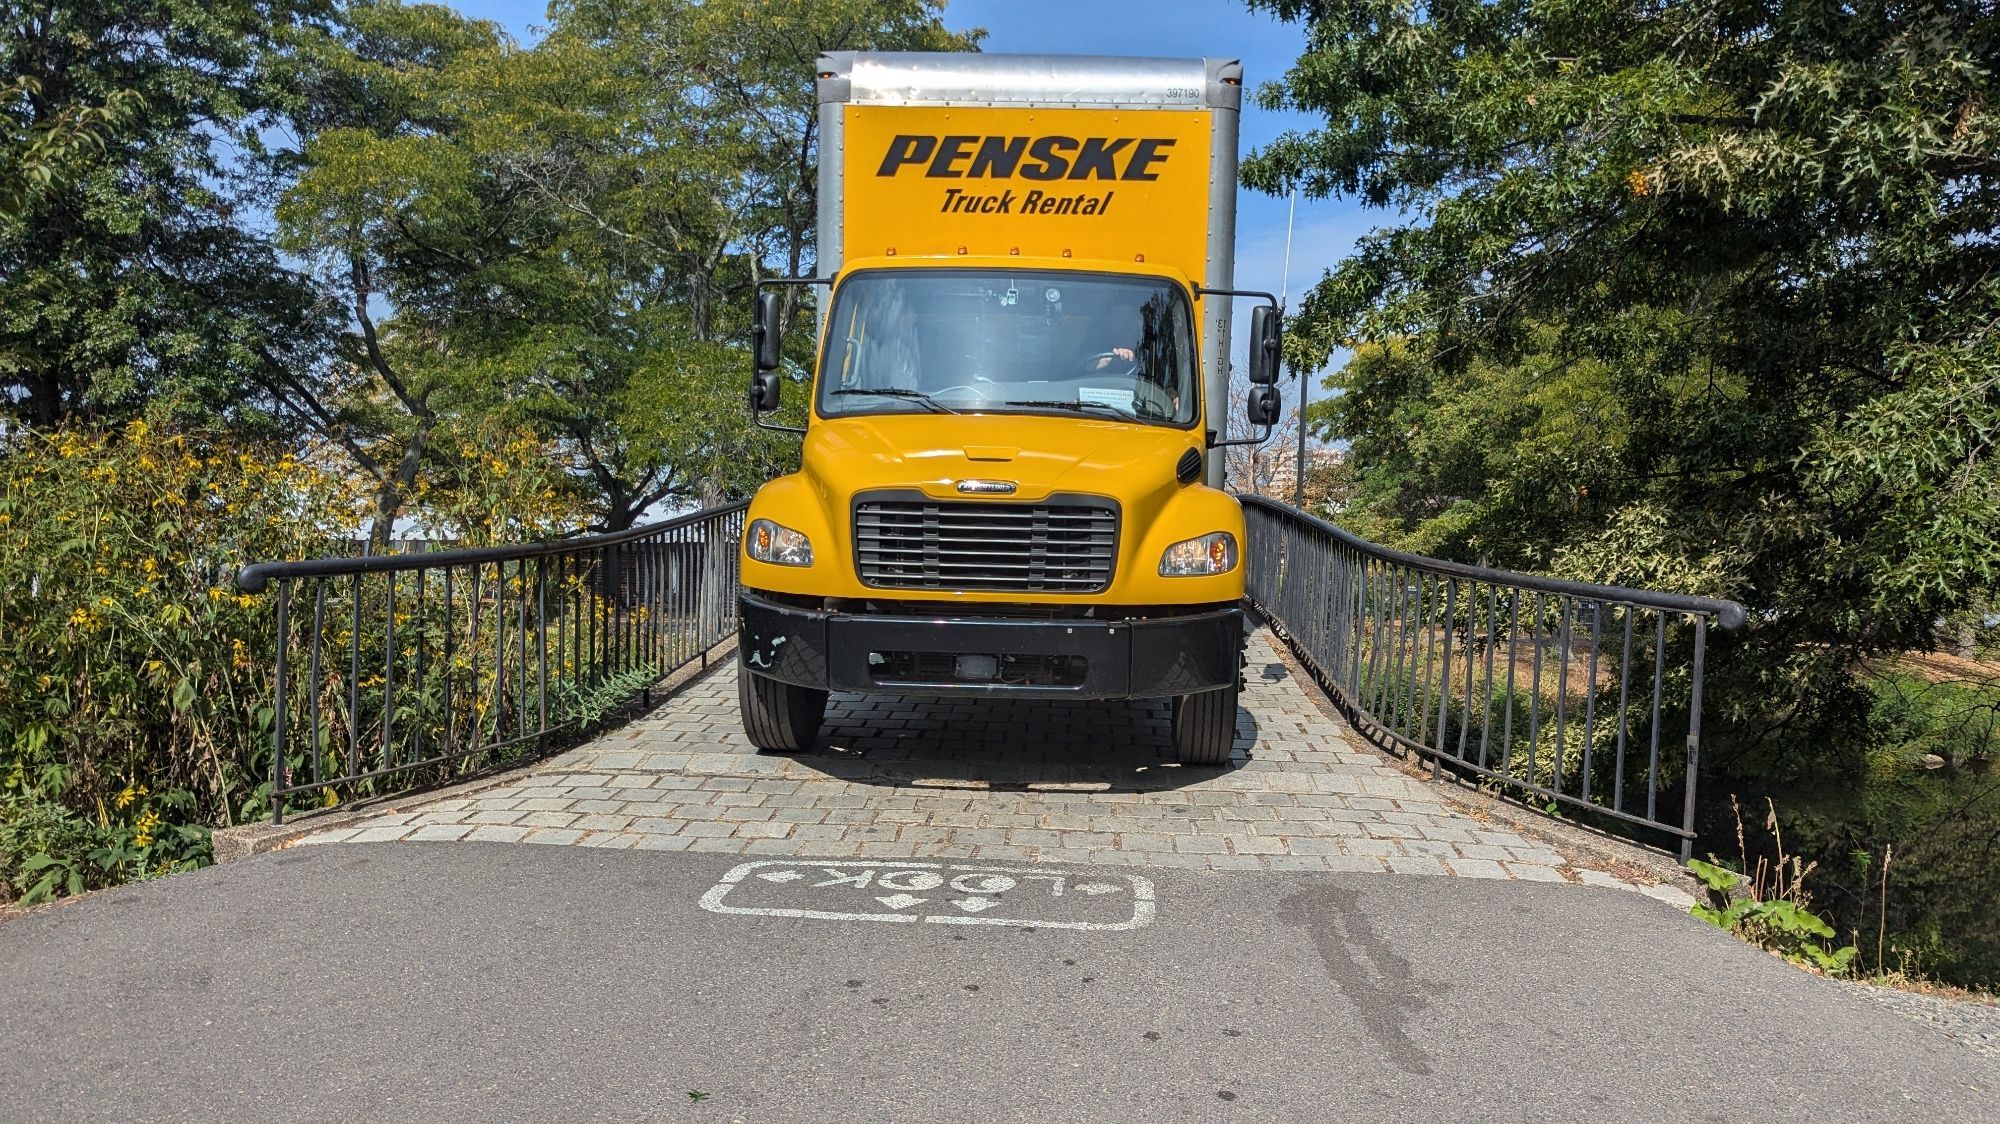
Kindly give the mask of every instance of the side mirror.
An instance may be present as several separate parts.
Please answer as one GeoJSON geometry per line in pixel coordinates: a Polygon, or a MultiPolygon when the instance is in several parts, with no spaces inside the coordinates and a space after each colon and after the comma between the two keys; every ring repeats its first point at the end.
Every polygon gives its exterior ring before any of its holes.
{"type": "Polygon", "coordinates": [[[1260,305],[1253,310],[1251,325],[1248,374],[1251,382],[1259,386],[1269,386],[1278,380],[1282,343],[1282,317],[1278,309],[1269,305],[1260,305]]]}
{"type": "MultiPolygon", "coordinates": [[[[759,292],[756,299],[753,327],[755,367],[758,372],[773,372],[781,365],[780,308],[779,294],[774,291],[759,292]]],[[[771,400],[775,406],[775,390],[771,400]]]]}
{"type": "Polygon", "coordinates": [[[763,370],[753,374],[750,392],[750,402],[753,413],[766,413],[777,409],[780,403],[781,378],[776,371],[763,370]]]}
{"type": "Polygon", "coordinates": [[[1247,420],[1254,426],[1270,426],[1277,423],[1280,413],[1280,402],[1278,393],[1275,387],[1267,385],[1257,385],[1250,389],[1247,401],[1247,420]]]}

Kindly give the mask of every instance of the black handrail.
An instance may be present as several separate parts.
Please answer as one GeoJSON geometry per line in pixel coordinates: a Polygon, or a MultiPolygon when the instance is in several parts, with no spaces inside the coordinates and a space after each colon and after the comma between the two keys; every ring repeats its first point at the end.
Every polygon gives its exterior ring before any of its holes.
{"type": "Polygon", "coordinates": [[[461,566],[567,554],[645,539],[682,526],[691,525],[717,513],[748,508],[748,500],[708,509],[704,509],[656,523],[638,525],[621,531],[491,547],[408,554],[387,554],[256,563],[245,567],[236,574],[235,583],[244,593],[261,593],[271,579],[340,576],[362,573],[404,572],[446,566],[461,566]]]}
{"type": "Polygon", "coordinates": [[[618,532],[519,545],[420,553],[258,563],[240,570],[235,583],[248,594],[276,587],[270,790],[274,820],[281,821],[296,794],[312,792],[320,803],[435,783],[517,752],[546,751],[557,733],[577,733],[733,634],[745,500],[618,532]]]}
{"type": "Polygon", "coordinates": [[[1746,621],[1746,608],[1737,601],[1556,578],[1466,564],[1409,553],[1365,540],[1331,522],[1294,507],[1256,494],[1242,494],[1237,497],[1245,505],[1266,507],[1303,522],[1348,546],[1376,558],[1435,574],[1548,593],[1713,615],[1722,631],[1734,631],[1746,621]]]}
{"type": "Polygon", "coordinates": [[[1725,631],[1741,626],[1747,614],[1735,601],[1543,577],[1427,558],[1368,542],[1328,521],[1264,497],[1244,495],[1248,595],[1362,733],[1429,758],[1434,771],[1449,768],[1540,802],[1586,810],[1602,820],[1674,838],[1683,862],[1692,854],[1707,627],[1712,616],[1725,631]],[[1684,753],[1661,753],[1668,732],[1684,737],[1684,753]]]}

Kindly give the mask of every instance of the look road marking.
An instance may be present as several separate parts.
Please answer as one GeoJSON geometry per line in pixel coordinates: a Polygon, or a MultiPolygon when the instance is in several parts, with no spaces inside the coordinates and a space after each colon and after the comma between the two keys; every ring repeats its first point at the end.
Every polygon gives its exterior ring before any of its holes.
{"type": "Polygon", "coordinates": [[[729,871],[699,900],[703,909],[716,913],[852,921],[1016,926],[1107,931],[1138,929],[1150,923],[1156,911],[1153,883],[1143,877],[1004,866],[914,862],[765,860],[740,864],[729,871]]]}

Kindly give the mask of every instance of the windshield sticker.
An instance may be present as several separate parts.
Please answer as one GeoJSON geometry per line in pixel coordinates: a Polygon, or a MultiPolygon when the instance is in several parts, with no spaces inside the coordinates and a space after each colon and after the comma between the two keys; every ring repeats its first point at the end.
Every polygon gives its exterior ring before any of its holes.
{"type": "Polygon", "coordinates": [[[1133,404],[1133,394],[1130,389],[1078,388],[1076,394],[1079,402],[1111,407],[1129,411],[1133,404]]]}

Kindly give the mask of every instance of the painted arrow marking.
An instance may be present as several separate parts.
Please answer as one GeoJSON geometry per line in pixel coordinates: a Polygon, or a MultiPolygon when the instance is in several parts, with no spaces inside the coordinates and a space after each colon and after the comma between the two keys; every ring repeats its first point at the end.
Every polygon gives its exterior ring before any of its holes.
{"type": "Polygon", "coordinates": [[[760,873],[758,877],[766,881],[777,883],[783,883],[800,879],[805,876],[794,870],[782,870],[777,872],[760,873]]]}
{"type": "Polygon", "coordinates": [[[993,907],[998,903],[992,899],[980,897],[972,897],[970,898],[953,900],[951,904],[968,913],[978,913],[993,907]]]}
{"type": "Polygon", "coordinates": [[[1072,888],[1077,892],[1092,895],[1097,895],[1119,892],[1124,887],[1114,884],[1095,882],[1079,884],[1072,888]]]}
{"type": "Polygon", "coordinates": [[[899,894],[878,897],[876,900],[893,909],[901,910],[926,902],[927,898],[916,897],[912,895],[899,893],[899,894]]]}

